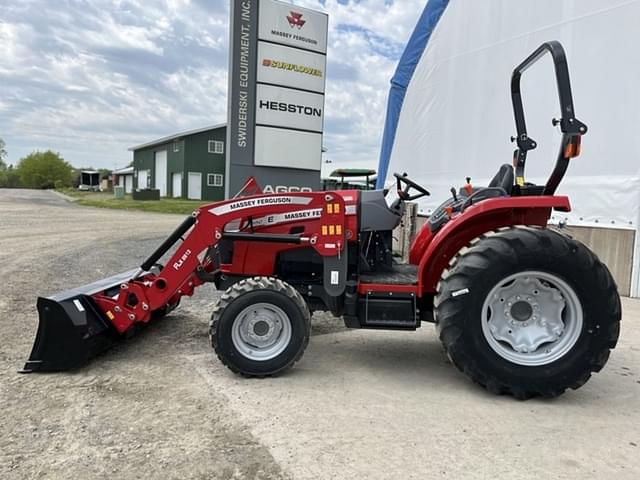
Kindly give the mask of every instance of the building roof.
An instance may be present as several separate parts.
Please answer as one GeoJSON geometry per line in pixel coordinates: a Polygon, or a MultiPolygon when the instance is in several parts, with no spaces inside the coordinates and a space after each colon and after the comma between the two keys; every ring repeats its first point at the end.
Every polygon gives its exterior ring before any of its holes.
{"type": "Polygon", "coordinates": [[[134,167],[132,166],[128,166],[130,167],[126,167],[114,170],[113,171],[112,173],[118,175],[122,175],[133,174],[134,172],[134,167]]]}
{"type": "Polygon", "coordinates": [[[179,138],[211,130],[217,129],[221,128],[226,127],[226,123],[223,123],[215,125],[209,126],[182,132],[160,138],[146,143],[131,147],[127,150],[134,151],[150,147],[157,145],[164,144],[179,138]]]}
{"type": "Polygon", "coordinates": [[[347,178],[352,177],[371,176],[376,174],[376,170],[370,169],[348,168],[340,168],[342,169],[337,169],[333,171],[330,175],[330,177],[343,177],[347,178]]]}

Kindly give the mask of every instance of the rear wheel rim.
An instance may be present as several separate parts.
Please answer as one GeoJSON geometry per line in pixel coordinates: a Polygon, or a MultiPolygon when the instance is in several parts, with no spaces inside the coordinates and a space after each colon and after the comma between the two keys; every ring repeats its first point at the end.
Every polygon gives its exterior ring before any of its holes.
{"type": "Polygon", "coordinates": [[[495,285],[486,297],[482,309],[482,332],[492,350],[504,359],[521,366],[540,366],[549,364],[563,357],[573,348],[581,334],[583,326],[583,313],[581,304],[575,291],[566,281],[551,273],[539,271],[524,271],[506,277],[495,285]]]}
{"type": "Polygon", "coordinates": [[[282,353],[290,343],[292,335],[291,322],[288,315],[279,307],[270,303],[256,303],[243,309],[234,320],[232,328],[232,342],[237,351],[246,358],[255,361],[265,361],[273,359],[282,353]]]}

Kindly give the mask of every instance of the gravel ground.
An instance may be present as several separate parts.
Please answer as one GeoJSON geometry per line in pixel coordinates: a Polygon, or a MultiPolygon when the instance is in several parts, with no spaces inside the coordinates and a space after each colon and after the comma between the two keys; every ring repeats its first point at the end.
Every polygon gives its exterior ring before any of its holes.
{"type": "Polygon", "coordinates": [[[208,343],[207,322],[218,292],[206,285],[168,317],[73,373],[17,375],[29,353],[37,326],[36,297],[73,287],[135,267],[180,223],[182,216],[83,208],[70,203],[51,192],[0,189],[0,278],[4,283],[0,300],[0,381],[0,479],[186,478],[510,478],[640,478],[640,351],[640,301],[625,300],[622,338],[607,367],[584,387],[552,401],[536,400],[525,402],[490,395],[471,384],[446,361],[429,324],[416,333],[345,331],[336,320],[324,315],[314,315],[314,337],[303,360],[290,372],[276,379],[249,380],[236,377],[219,364],[208,343]]]}
{"type": "MultiPolygon", "coordinates": [[[[168,478],[287,478],[267,449],[257,441],[229,407],[223,392],[197,379],[185,357],[195,354],[202,355],[205,362],[217,364],[207,337],[208,318],[219,293],[208,286],[203,287],[166,320],[153,325],[138,336],[108,352],[81,370],[73,373],[34,375],[15,374],[30,352],[37,327],[36,297],[78,286],[137,266],[182,220],[183,216],[118,211],[78,207],[50,191],[0,190],[0,278],[4,283],[0,300],[0,401],[3,421],[0,427],[0,478],[168,478]]],[[[337,322],[326,318],[316,319],[316,333],[342,329],[337,322]]]]}

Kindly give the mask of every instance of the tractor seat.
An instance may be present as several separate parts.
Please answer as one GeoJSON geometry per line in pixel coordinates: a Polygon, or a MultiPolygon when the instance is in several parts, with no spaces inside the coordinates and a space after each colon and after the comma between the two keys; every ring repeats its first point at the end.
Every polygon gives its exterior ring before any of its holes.
{"type": "Polygon", "coordinates": [[[495,175],[487,187],[492,188],[501,188],[505,191],[507,195],[511,195],[513,190],[514,182],[514,174],[513,167],[509,164],[503,164],[495,175]]]}
{"type": "Polygon", "coordinates": [[[514,184],[514,174],[513,167],[509,164],[503,164],[493,178],[487,187],[480,187],[476,188],[469,194],[464,187],[460,189],[457,200],[450,198],[434,210],[427,223],[431,231],[434,233],[447,223],[450,217],[446,209],[450,208],[454,212],[459,212],[471,205],[487,199],[500,197],[511,196],[514,184]]]}
{"type": "Polygon", "coordinates": [[[476,189],[464,199],[460,208],[462,210],[471,205],[487,199],[500,197],[511,196],[514,186],[514,174],[513,167],[509,164],[503,164],[492,179],[487,187],[481,187],[476,189]]]}

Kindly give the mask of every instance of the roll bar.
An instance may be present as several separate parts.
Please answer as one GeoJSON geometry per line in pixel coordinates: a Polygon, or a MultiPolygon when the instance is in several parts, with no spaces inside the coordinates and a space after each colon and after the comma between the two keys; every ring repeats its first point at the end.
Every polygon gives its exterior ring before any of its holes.
{"type": "Polygon", "coordinates": [[[551,119],[554,126],[559,125],[563,135],[559,152],[555,166],[543,190],[543,195],[553,195],[566,171],[570,158],[577,156],[580,151],[580,137],[587,132],[587,126],[575,118],[571,87],[566,56],[564,49],[558,41],[550,41],[544,43],[514,69],[511,79],[511,94],[517,133],[517,137],[512,137],[512,141],[516,141],[518,148],[514,153],[514,163],[517,185],[524,186],[524,174],[527,152],[536,148],[537,144],[535,140],[528,136],[527,131],[520,86],[521,77],[524,72],[548,52],[552,56],[555,71],[560,107],[561,119],[551,119]]]}

